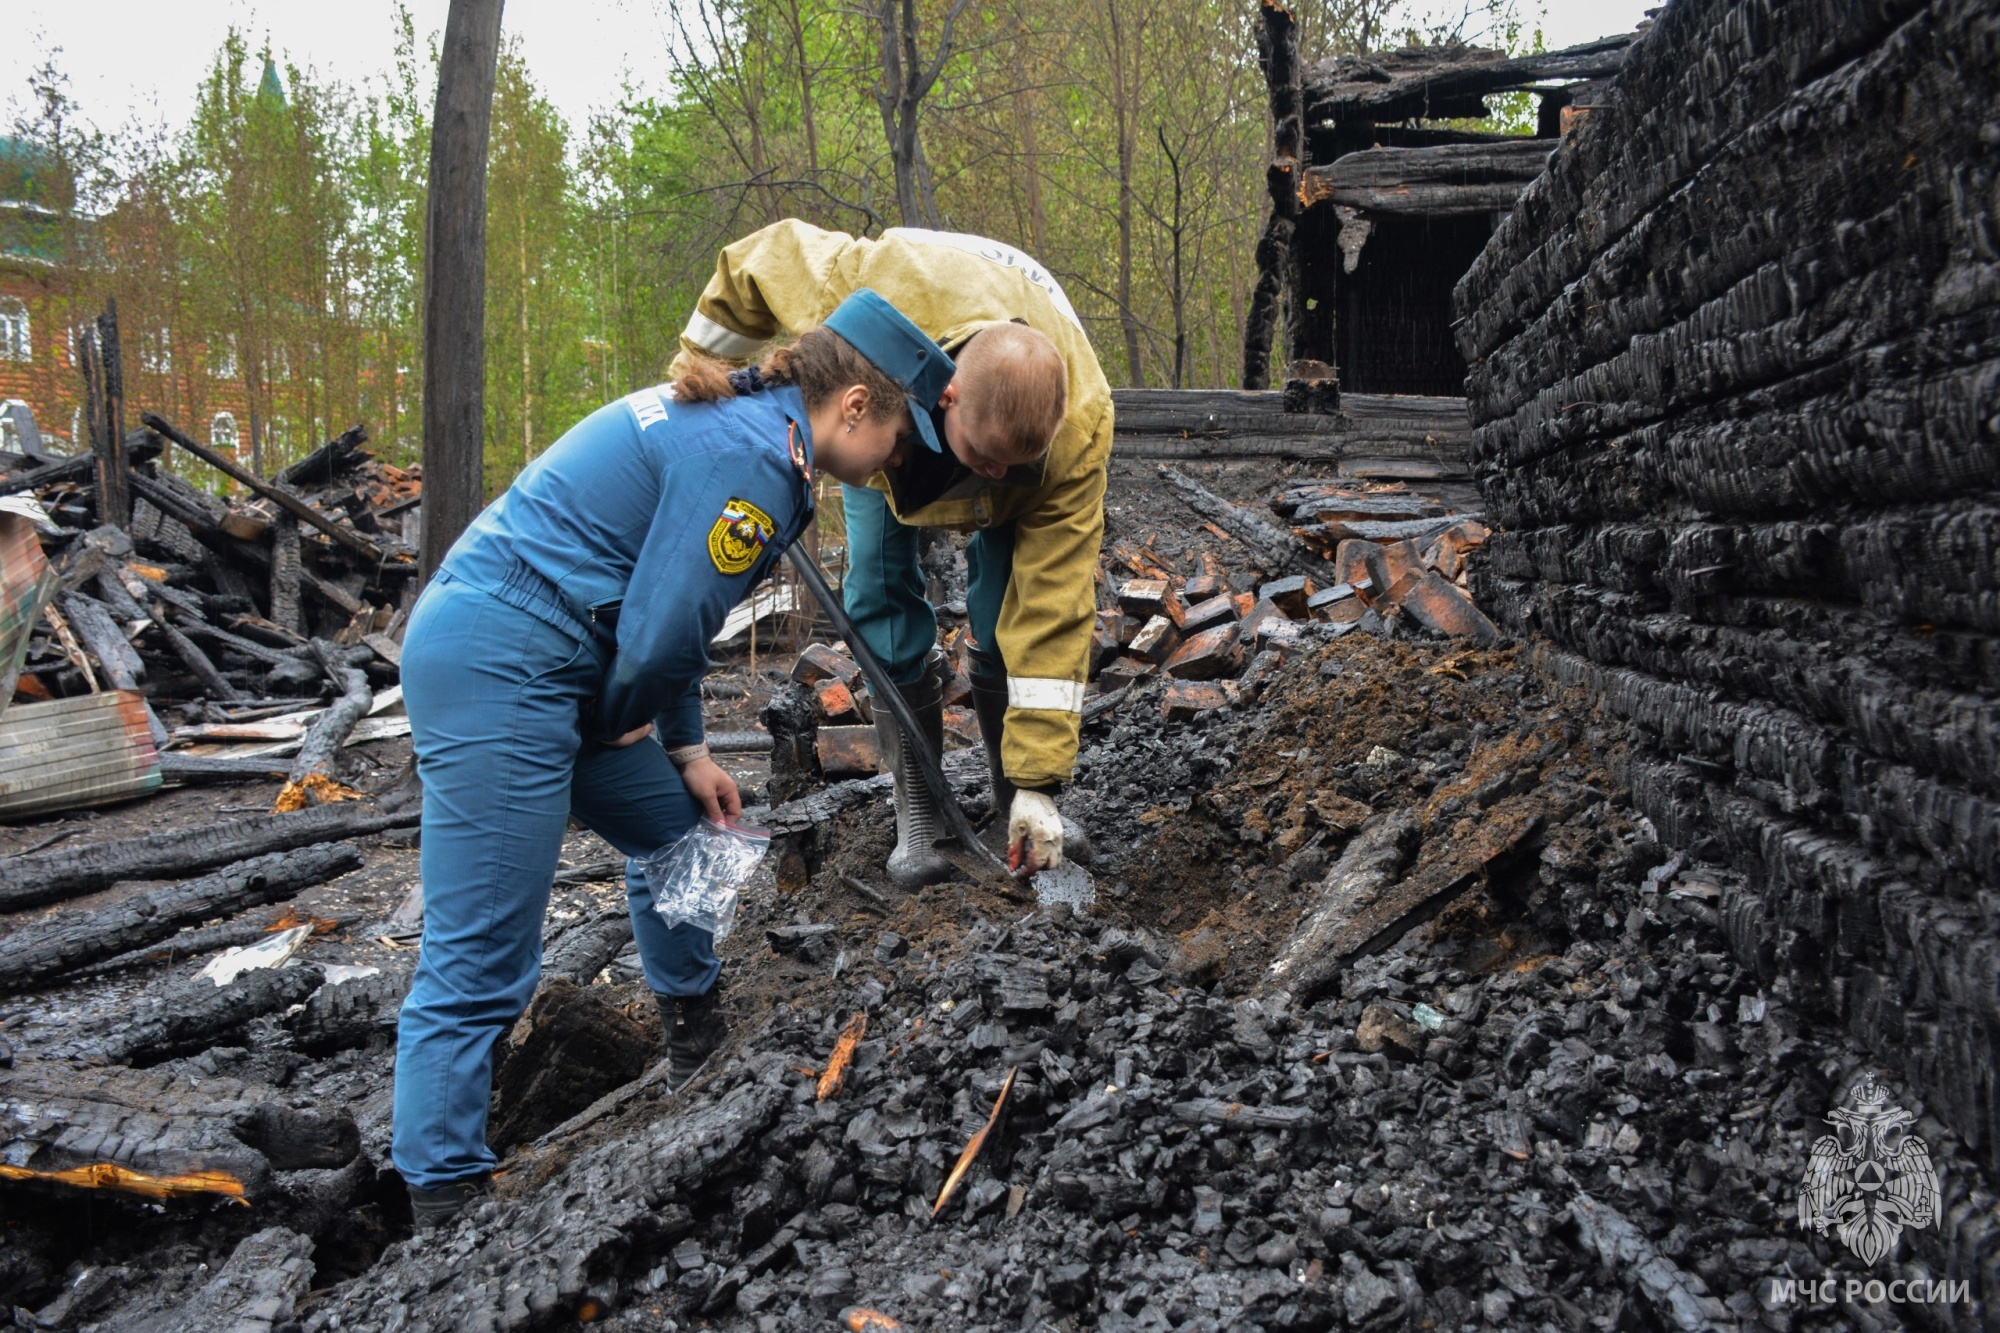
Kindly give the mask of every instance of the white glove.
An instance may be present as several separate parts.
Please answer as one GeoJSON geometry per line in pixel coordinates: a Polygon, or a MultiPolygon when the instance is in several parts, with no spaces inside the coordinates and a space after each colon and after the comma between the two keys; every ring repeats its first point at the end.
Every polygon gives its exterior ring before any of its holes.
{"type": "Polygon", "coordinates": [[[1062,821],[1053,798],[1035,791],[1023,789],[1015,791],[1009,821],[1009,865],[1013,870],[1030,872],[1056,868],[1062,864],[1064,840],[1062,821]]]}

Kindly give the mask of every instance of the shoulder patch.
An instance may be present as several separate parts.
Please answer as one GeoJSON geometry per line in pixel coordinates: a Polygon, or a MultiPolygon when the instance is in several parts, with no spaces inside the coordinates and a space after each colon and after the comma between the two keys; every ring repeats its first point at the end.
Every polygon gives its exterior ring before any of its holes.
{"type": "Polygon", "coordinates": [[[753,566],[766,545],[776,534],[777,526],[772,518],[758,507],[741,498],[730,498],[708,533],[708,550],[715,568],[724,575],[742,574],[753,566]]]}

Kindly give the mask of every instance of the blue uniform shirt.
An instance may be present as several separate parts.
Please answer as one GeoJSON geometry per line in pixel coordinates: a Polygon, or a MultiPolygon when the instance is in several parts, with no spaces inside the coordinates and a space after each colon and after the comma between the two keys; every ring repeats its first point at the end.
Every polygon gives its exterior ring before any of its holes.
{"type": "Polygon", "coordinates": [[[595,708],[594,738],[613,739],[658,716],[662,743],[672,749],[702,737],[699,684],[708,667],[707,647],[727,614],[770,569],[812,516],[809,425],[801,394],[788,385],[703,405],[675,403],[664,385],[633,393],[592,413],[530,464],[458,539],[441,568],[452,576],[575,634],[616,646],[595,708]]]}

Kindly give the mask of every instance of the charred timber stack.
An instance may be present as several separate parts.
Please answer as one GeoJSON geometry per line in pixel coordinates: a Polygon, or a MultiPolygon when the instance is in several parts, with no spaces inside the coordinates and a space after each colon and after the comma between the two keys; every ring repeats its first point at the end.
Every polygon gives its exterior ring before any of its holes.
{"type": "Polygon", "coordinates": [[[275,769],[268,761],[191,758],[160,753],[170,744],[275,718],[280,723],[313,713],[321,695],[334,694],[297,762],[275,766],[294,786],[282,809],[329,795],[329,755],[348,739],[361,715],[394,699],[374,692],[398,680],[401,630],[416,591],[414,542],[421,477],[375,460],[358,425],[271,478],[260,477],[151,413],[111,451],[101,446],[117,423],[115,326],[102,341],[103,385],[89,381],[94,452],[73,457],[44,454],[30,416],[12,412],[22,454],[0,453],[0,602],[0,816],[18,816],[122,799],[157,788],[163,779],[226,781],[261,778],[275,769]],[[160,465],[168,445],[236,481],[241,494],[227,501],[160,465]]]}
{"type": "Polygon", "coordinates": [[[1744,866],[1750,883],[1720,905],[1734,949],[1770,985],[1838,1020],[1926,1099],[1928,1110],[2000,1170],[2000,960],[1989,902],[2000,873],[2000,447],[1992,412],[2000,373],[2000,259],[1996,259],[1993,148],[2000,92],[1994,9],[1982,0],[1889,0],[1877,5],[1680,0],[1638,42],[1607,100],[1551,160],[1457,290],[1478,473],[1497,532],[1475,587],[1504,624],[1543,636],[1553,674],[1587,684],[1637,728],[1630,785],[1665,841],[1744,866]]]}
{"type": "Polygon", "coordinates": [[[1501,51],[1454,44],[1340,57],[1302,68],[1297,19],[1281,0],[1264,0],[1259,42],[1274,124],[1274,154],[1267,178],[1273,210],[1256,252],[1259,275],[1246,327],[1244,385],[1265,388],[1278,313],[1285,312],[1285,354],[1295,394],[1311,397],[1310,385],[1338,383],[1339,392],[1457,397],[1463,370],[1450,330],[1452,288],[1543,163],[1565,125],[1598,100],[1603,81],[1621,68],[1631,35],[1609,37],[1558,52],[1511,58],[1501,51]],[[1535,92],[1540,106],[1534,136],[1468,130],[1456,122],[1488,118],[1487,96],[1522,91],[1535,92]]]}
{"type": "MultiPolygon", "coordinates": [[[[1434,483],[1469,483],[1470,428],[1461,399],[1349,393],[1319,409],[1301,410],[1284,391],[1113,389],[1116,424],[1113,451],[1120,459],[1286,459],[1333,465],[1331,471],[1342,477],[1434,483]]],[[[1468,484],[1462,497],[1469,507],[1473,498],[1468,484]]]]}

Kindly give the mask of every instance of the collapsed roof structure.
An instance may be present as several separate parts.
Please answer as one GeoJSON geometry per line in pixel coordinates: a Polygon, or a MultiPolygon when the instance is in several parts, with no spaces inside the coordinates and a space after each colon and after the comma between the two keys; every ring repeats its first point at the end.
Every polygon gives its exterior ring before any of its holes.
{"type": "Polygon", "coordinates": [[[1257,251],[1259,279],[1245,336],[1245,387],[1265,387],[1275,333],[1282,318],[1284,361],[1300,381],[1335,379],[1343,392],[1459,397],[1466,368],[1452,340],[1452,290],[1530,181],[1540,174],[1562,130],[1590,111],[1624,62],[1634,35],[1611,36],[1558,52],[1510,58],[1502,51],[1456,44],[1329,59],[1308,69],[1300,64],[1298,22],[1286,5],[1264,0],[1259,51],[1270,94],[1276,139],[1266,181],[1274,207],[1257,251]],[[1539,103],[1532,135],[1469,126],[1495,115],[1489,97],[1530,92],[1539,103]]]}

